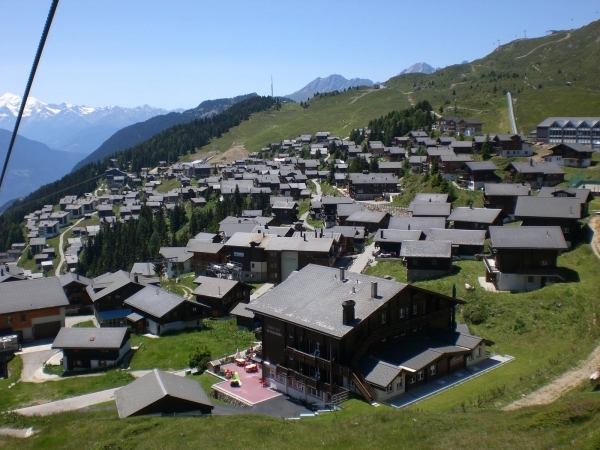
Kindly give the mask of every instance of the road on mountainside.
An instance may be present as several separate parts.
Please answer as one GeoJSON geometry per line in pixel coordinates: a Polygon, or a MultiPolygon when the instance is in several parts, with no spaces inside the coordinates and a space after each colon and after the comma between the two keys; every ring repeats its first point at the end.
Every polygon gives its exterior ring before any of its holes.
{"type": "Polygon", "coordinates": [[[322,190],[320,185],[316,180],[312,179],[310,181],[315,185],[317,192],[317,193],[312,195],[312,198],[317,201],[321,201],[322,195],[322,190]]]}
{"type": "Polygon", "coordinates": [[[509,116],[511,127],[511,133],[516,134],[518,133],[517,130],[515,118],[514,113],[513,104],[512,100],[511,93],[507,91],[506,94],[507,102],[508,106],[509,116]]]}
{"type": "Polygon", "coordinates": [[[37,415],[43,416],[65,411],[70,411],[79,409],[101,403],[107,402],[114,399],[114,393],[119,387],[97,392],[43,404],[24,408],[16,409],[15,412],[19,414],[30,416],[37,415]]]}
{"type": "Polygon", "coordinates": [[[515,60],[527,57],[528,56],[540,48],[544,46],[560,42],[568,39],[571,37],[571,33],[569,31],[565,37],[558,40],[542,44],[535,48],[529,52],[527,54],[516,57],[515,60]]]}
{"type": "Polygon", "coordinates": [[[66,233],[85,219],[85,217],[82,217],[76,222],[65,230],[60,234],[59,243],[58,248],[59,246],[59,252],[60,258],[59,262],[55,271],[55,276],[58,277],[61,275],[61,268],[65,260],[63,248],[64,236],[66,233]]]}

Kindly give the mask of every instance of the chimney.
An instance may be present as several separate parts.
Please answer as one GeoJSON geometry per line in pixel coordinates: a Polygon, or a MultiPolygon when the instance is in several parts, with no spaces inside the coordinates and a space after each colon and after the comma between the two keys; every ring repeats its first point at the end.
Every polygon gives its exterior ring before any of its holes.
{"type": "Polygon", "coordinates": [[[410,230],[411,229],[411,225],[409,224],[408,223],[407,230],[410,230]]]}
{"type": "Polygon", "coordinates": [[[531,189],[529,189],[528,192],[528,196],[531,196],[531,189]]]}
{"type": "Polygon", "coordinates": [[[315,237],[316,239],[318,236],[318,232],[316,228],[314,229],[315,237]]]}
{"type": "Polygon", "coordinates": [[[533,164],[533,160],[531,157],[530,162],[530,166],[531,166],[535,165],[533,164]]]}
{"type": "Polygon", "coordinates": [[[380,230],[381,235],[381,239],[385,238],[384,237],[384,230],[380,230]]]}
{"type": "Polygon", "coordinates": [[[139,282],[138,275],[136,272],[134,275],[134,282],[137,283],[139,282]]]}
{"type": "Polygon", "coordinates": [[[267,229],[269,229],[269,228],[268,224],[265,224],[264,227],[265,231],[267,229]]]}
{"type": "Polygon", "coordinates": [[[355,301],[351,300],[347,300],[342,303],[343,311],[343,324],[346,325],[350,325],[355,319],[355,301]]]}
{"type": "Polygon", "coordinates": [[[547,237],[550,237],[549,232],[548,230],[547,233],[547,237]]]}
{"type": "Polygon", "coordinates": [[[304,241],[307,241],[306,234],[304,234],[304,241]]]}
{"type": "Polygon", "coordinates": [[[470,202],[469,205],[470,210],[473,210],[473,202],[470,202]]]}
{"type": "Polygon", "coordinates": [[[2,270],[0,267],[0,276],[3,276],[4,274],[3,268],[2,270]]]}
{"type": "Polygon", "coordinates": [[[339,272],[340,270],[340,281],[344,282],[345,278],[345,268],[341,267],[340,266],[339,272]]]}
{"type": "Polygon", "coordinates": [[[371,297],[375,299],[378,295],[377,291],[378,285],[377,281],[371,281],[371,297]]]}

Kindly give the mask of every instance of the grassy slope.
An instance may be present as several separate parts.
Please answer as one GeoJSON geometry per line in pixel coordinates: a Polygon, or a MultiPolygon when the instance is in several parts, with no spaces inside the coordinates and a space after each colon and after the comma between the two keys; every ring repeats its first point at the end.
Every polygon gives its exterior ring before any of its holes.
{"type": "Polygon", "coordinates": [[[77,412],[54,415],[51,420],[43,417],[23,418],[12,416],[0,417],[0,427],[4,424],[20,428],[32,426],[38,433],[27,439],[0,437],[1,448],[23,450],[33,448],[55,449],[62,448],[118,449],[179,449],[198,448],[199,443],[204,448],[350,448],[380,449],[385,448],[444,449],[452,448],[479,449],[483,447],[498,449],[531,448],[595,448],[600,442],[600,423],[598,395],[581,390],[571,394],[549,409],[533,408],[528,410],[508,413],[485,409],[445,412],[414,410],[395,411],[384,407],[375,409],[363,402],[353,400],[346,402],[344,411],[294,421],[290,421],[256,415],[223,416],[203,419],[186,417],[173,418],[137,417],[119,420],[115,408],[107,404],[88,412],[77,412]]]}
{"type": "MultiPolygon", "coordinates": [[[[255,114],[248,120],[198,151],[203,152],[210,150],[226,151],[235,143],[244,145],[249,152],[256,151],[269,143],[296,137],[300,134],[313,134],[321,129],[346,138],[353,127],[365,127],[369,121],[393,110],[406,108],[412,103],[428,99],[437,113],[439,106],[444,106],[446,115],[453,115],[455,98],[458,106],[457,114],[463,117],[478,118],[484,121],[484,133],[507,133],[510,129],[507,104],[504,94],[505,89],[513,94],[518,131],[527,134],[540,122],[549,116],[560,115],[588,116],[597,115],[600,108],[600,74],[597,69],[597,62],[600,58],[600,20],[570,33],[570,38],[557,42],[567,36],[566,32],[534,39],[519,39],[502,46],[486,56],[471,63],[449,66],[431,75],[409,74],[393,78],[387,82],[388,88],[379,90],[363,89],[350,91],[339,95],[311,100],[310,107],[304,110],[297,104],[285,104],[280,111],[270,111],[255,114]],[[496,77],[490,76],[492,69],[497,73],[496,77]]],[[[195,154],[186,156],[189,161],[198,158],[195,154]]]]}
{"type": "MultiPolygon", "coordinates": [[[[495,341],[495,345],[490,350],[502,354],[509,354],[516,357],[515,361],[472,381],[422,403],[418,407],[434,410],[458,408],[463,400],[468,406],[483,401],[490,406],[501,405],[544,384],[572,366],[580,359],[585,357],[597,343],[600,332],[600,326],[594,322],[595,311],[600,307],[600,287],[596,282],[596,274],[600,265],[588,245],[583,244],[559,257],[559,265],[571,269],[573,277],[579,276],[581,281],[553,284],[537,291],[515,294],[486,292],[480,288],[476,278],[486,275],[483,263],[476,261],[458,261],[453,275],[415,284],[422,287],[451,295],[453,283],[457,285],[457,296],[467,301],[461,312],[467,312],[474,308],[479,308],[486,312],[487,318],[483,323],[470,326],[473,333],[495,341]],[[464,288],[465,282],[477,288],[470,293],[464,288]],[[496,393],[495,389],[502,389],[503,393],[496,393]]],[[[399,263],[381,262],[367,270],[368,274],[380,276],[387,274],[405,280],[405,270],[399,263]]]]}

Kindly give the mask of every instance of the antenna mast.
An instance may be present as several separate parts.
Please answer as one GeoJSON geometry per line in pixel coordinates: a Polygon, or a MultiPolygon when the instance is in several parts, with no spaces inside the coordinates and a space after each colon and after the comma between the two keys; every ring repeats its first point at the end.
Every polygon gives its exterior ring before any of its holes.
{"type": "Polygon", "coordinates": [[[274,97],[273,92],[273,78],[271,74],[271,95],[272,99],[274,97]]]}

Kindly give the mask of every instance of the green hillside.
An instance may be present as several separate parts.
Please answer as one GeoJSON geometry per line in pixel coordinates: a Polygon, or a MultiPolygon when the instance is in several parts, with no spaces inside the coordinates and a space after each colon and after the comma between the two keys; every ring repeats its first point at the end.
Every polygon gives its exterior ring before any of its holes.
{"type": "Polygon", "coordinates": [[[484,120],[484,132],[504,133],[510,130],[505,90],[512,93],[518,131],[527,134],[546,117],[564,115],[585,116],[598,115],[600,108],[600,72],[597,65],[600,60],[600,20],[582,28],[533,39],[519,39],[501,46],[488,55],[471,63],[449,66],[431,75],[411,74],[394,77],[387,82],[387,88],[378,90],[363,88],[311,100],[308,108],[304,109],[298,104],[285,104],[281,110],[254,114],[251,119],[201,150],[226,151],[235,143],[244,146],[249,152],[256,151],[268,143],[295,137],[303,133],[313,134],[320,129],[345,138],[353,127],[363,127],[371,120],[394,110],[402,109],[419,101],[428,100],[438,113],[442,106],[446,115],[454,115],[454,100],[457,102],[457,115],[484,120]]]}

